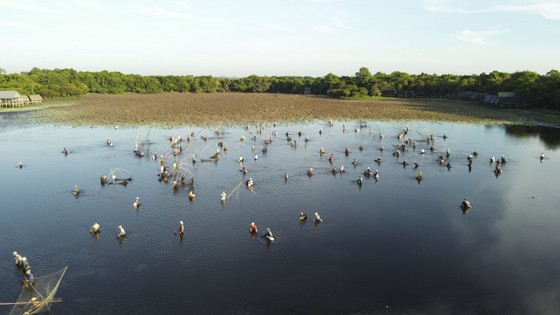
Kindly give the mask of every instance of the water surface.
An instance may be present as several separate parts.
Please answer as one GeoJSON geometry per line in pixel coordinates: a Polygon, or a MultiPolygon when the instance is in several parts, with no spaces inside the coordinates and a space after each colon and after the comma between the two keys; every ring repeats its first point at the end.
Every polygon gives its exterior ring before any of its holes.
{"type": "MultiPolygon", "coordinates": [[[[558,130],[534,130],[454,124],[368,122],[365,129],[357,123],[347,123],[267,126],[259,133],[257,127],[221,129],[219,134],[205,128],[150,129],[100,128],[12,124],[7,117],[0,128],[0,165],[3,181],[0,192],[0,301],[15,301],[19,295],[21,274],[13,264],[11,254],[15,249],[27,257],[36,277],[69,266],[57,295],[64,301],[52,306],[52,314],[356,314],[548,314],[560,309],[560,267],[557,198],[560,181],[558,174],[558,130]],[[186,186],[174,192],[170,185],[157,180],[159,163],[148,156],[139,159],[132,153],[135,143],[143,138],[146,150],[169,157],[171,150],[168,136],[188,137],[193,132],[192,142],[183,142],[184,152],[179,158],[189,179],[194,178],[196,199],[189,203],[186,186]],[[101,186],[99,177],[117,168],[135,178],[129,185],[101,186]],[[409,129],[408,137],[418,144],[398,158],[391,154],[400,142],[395,135],[407,125],[409,129]],[[506,156],[508,161],[499,177],[495,177],[489,156],[506,156]],[[367,167],[380,170],[380,181],[365,178],[361,188],[355,181],[367,167]],[[216,163],[199,161],[214,154],[221,140],[228,149],[216,163]],[[335,156],[334,166],[345,166],[346,174],[332,175],[328,155],[335,156]],[[439,165],[436,159],[449,149],[452,169],[439,165]],[[276,242],[269,244],[260,236],[267,226],[275,233],[276,242]],[[458,205],[466,197],[475,206],[464,215],[458,205]],[[94,222],[100,223],[102,232],[96,239],[87,232],[94,222]],[[123,225],[127,232],[125,240],[116,240],[117,225],[123,225]],[[261,231],[255,238],[248,233],[248,226],[254,221],[261,231]],[[183,219],[187,231],[183,239],[174,234],[183,219]],[[467,155],[478,149],[471,171],[467,166],[467,155]],[[239,184],[250,177],[256,182],[252,191],[239,184]],[[249,171],[244,177],[237,159],[242,155],[249,171]],[[402,165],[403,159],[420,163],[417,170],[402,165]],[[315,225],[311,217],[317,210],[325,222],[315,225]],[[311,218],[302,225],[299,221],[299,211],[305,211],[311,218]],[[292,148],[284,135],[287,130],[298,143],[292,148]],[[272,138],[267,155],[262,153],[265,138],[272,138]],[[78,199],[71,192],[75,184],[82,188],[78,199]],[[135,210],[132,204],[138,195],[143,205],[135,210]],[[219,201],[222,190],[230,196],[224,204],[219,201]],[[422,170],[425,179],[419,184],[414,178],[422,170]],[[199,162],[192,165],[190,155],[197,154],[199,162]],[[305,174],[309,167],[315,168],[312,178],[305,174]],[[67,157],[61,153],[64,146],[72,151],[67,157]],[[425,140],[430,135],[438,136],[432,144],[425,140]],[[380,155],[383,161],[379,166],[373,160],[380,155]],[[104,144],[110,137],[114,147],[104,144]],[[23,169],[14,167],[22,160],[23,169]],[[546,159],[538,161],[543,151],[546,159]]],[[[0,313],[8,313],[10,308],[2,307],[0,313]]]]}

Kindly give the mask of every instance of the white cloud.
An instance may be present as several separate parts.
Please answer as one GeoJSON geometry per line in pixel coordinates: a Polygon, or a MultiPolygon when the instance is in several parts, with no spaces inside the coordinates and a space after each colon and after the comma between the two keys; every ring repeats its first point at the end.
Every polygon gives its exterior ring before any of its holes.
{"type": "Polygon", "coordinates": [[[248,43],[248,44],[252,51],[260,54],[264,53],[271,54],[277,54],[286,50],[286,47],[289,47],[284,42],[272,40],[263,40],[259,41],[253,41],[248,43]]]}
{"type": "Polygon", "coordinates": [[[184,1],[175,1],[174,3],[179,6],[185,9],[191,10],[189,9],[191,9],[191,5],[188,3],[184,1]]]}
{"type": "Polygon", "coordinates": [[[92,9],[98,11],[108,11],[108,10],[107,6],[101,5],[97,2],[90,0],[73,0],[74,3],[83,9],[92,9]]]}
{"type": "Polygon", "coordinates": [[[335,3],[342,2],[345,0],[310,0],[311,2],[320,4],[329,3],[335,3]]]}
{"type": "Polygon", "coordinates": [[[490,37],[509,32],[509,30],[498,30],[474,31],[466,29],[459,32],[459,33],[455,34],[455,38],[462,41],[477,45],[486,46],[491,46],[497,44],[488,38],[490,37]]]}
{"type": "Polygon", "coordinates": [[[353,29],[345,23],[345,21],[339,18],[334,17],[330,19],[330,20],[332,24],[333,25],[339,28],[350,30],[353,29]]]}
{"type": "Polygon", "coordinates": [[[444,2],[435,0],[428,0],[424,2],[424,9],[432,12],[449,13],[469,14],[486,13],[518,13],[530,15],[539,15],[547,19],[560,20],[560,3],[549,1],[535,2],[523,4],[499,5],[484,8],[474,9],[468,9],[460,6],[456,6],[448,2],[444,2]]]}
{"type": "Polygon", "coordinates": [[[118,34],[118,32],[116,29],[108,27],[104,25],[96,25],[91,28],[96,31],[94,32],[104,33],[104,35],[110,34],[113,35],[118,34]]]}
{"type": "Polygon", "coordinates": [[[547,19],[560,20],[560,3],[544,2],[540,3],[512,5],[497,6],[493,8],[494,11],[499,12],[515,12],[527,14],[540,15],[547,19]]]}
{"type": "Polygon", "coordinates": [[[168,9],[164,7],[160,6],[148,6],[140,5],[136,4],[138,5],[133,5],[137,10],[145,14],[165,17],[176,18],[188,19],[193,18],[190,16],[182,12],[175,10],[168,9]]]}
{"type": "Polygon", "coordinates": [[[257,23],[257,25],[267,28],[275,30],[284,31],[291,31],[291,29],[286,27],[274,24],[261,23],[257,23]]]}
{"type": "Polygon", "coordinates": [[[450,1],[434,0],[426,0],[423,4],[424,9],[428,11],[442,13],[457,13],[461,14],[472,13],[482,13],[487,12],[485,9],[479,10],[467,9],[449,4],[450,1]]]}
{"type": "MultiPolygon", "coordinates": [[[[203,14],[198,14],[195,9],[191,7],[189,3],[182,1],[174,1],[170,6],[156,5],[148,6],[150,5],[132,4],[131,7],[139,12],[139,13],[149,15],[166,18],[171,18],[187,20],[194,22],[212,23],[219,22],[223,22],[223,18],[219,17],[208,17],[203,14]]],[[[161,2],[164,4],[166,2],[161,2]]]]}
{"type": "Polygon", "coordinates": [[[32,27],[31,27],[29,23],[22,23],[21,21],[17,21],[6,19],[0,19],[0,27],[3,29],[16,29],[24,31],[31,31],[36,29],[32,27]]]}
{"type": "Polygon", "coordinates": [[[49,13],[56,12],[56,11],[50,8],[43,6],[23,1],[4,0],[0,0],[0,7],[5,7],[18,10],[30,11],[45,12],[51,12],[49,13]]]}
{"type": "Polygon", "coordinates": [[[333,34],[335,33],[333,29],[331,27],[324,25],[314,25],[310,26],[311,29],[318,32],[328,34],[333,34]]]}

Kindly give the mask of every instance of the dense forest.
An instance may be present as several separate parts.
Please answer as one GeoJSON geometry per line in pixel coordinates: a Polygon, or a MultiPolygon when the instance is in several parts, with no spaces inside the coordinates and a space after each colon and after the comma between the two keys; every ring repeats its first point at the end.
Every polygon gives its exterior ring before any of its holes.
{"type": "Polygon", "coordinates": [[[104,71],[98,72],[86,72],[69,69],[57,69],[53,70],[34,68],[30,71],[17,74],[8,74],[0,68],[0,89],[16,90],[22,94],[39,94],[45,97],[63,97],[78,96],[90,93],[117,94],[122,93],[135,93],[148,94],[166,92],[184,92],[203,93],[226,92],[263,93],[279,93],[324,95],[337,98],[350,97],[381,96],[384,91],[409,91],[415,97],[455,98],[462,91],[495,94],[499,92],[514,92],[526,102],[536,107],[560,109],[560,72],[554,69],[543,75],[528,71],[509,73],[494,71],[477,75],[429,74],[411,74],[396,71],[389,74],[379,72],[372,74],[366,67],[362,67],[354,76],[340,76],[330,73],[323,77],[275,76],[270,77],[253,75],[242,78],[221,78],[209,76],[145,76],[104,71]]]}

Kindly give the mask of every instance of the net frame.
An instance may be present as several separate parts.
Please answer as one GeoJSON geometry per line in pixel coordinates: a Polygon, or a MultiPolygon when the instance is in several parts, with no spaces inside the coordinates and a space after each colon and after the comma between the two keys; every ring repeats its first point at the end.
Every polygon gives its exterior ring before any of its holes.
{"type": "Polygon", "coordinates": [[[17,301],[8,315],[29,315],[49,311],[52,302],[60,302],[63,300],[55,298],[56,293],[68,267],[67,266],[57,271],[40,277],[35,277],[33,281],[24,280],[24,286],[17,301]]]}

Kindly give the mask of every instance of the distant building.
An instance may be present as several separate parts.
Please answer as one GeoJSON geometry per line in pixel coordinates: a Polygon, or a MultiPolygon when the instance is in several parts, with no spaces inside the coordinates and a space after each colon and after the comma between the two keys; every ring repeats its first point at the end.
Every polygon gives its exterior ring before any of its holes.
{"type": "Polygon", "coordinates": [[[397,97],[397,91],[395,90],[384,90],[381,92],[381,96],[386,97],[397,97]]]}
{"type": "Polygon", "coordinates": [[[503,107],[516,108],[521,108],[525,109],[531,107],[527,99],[516,95],[516,93],[512,92],[498,92],[499,100],[499,106],[503,107]]]}
{"type": "Polygon", "coordinates": [[[518,96],[513,92],[498,92],[498,94],[481,93],[471,92],[469,91],[459,92],[458,99],[465,100],[477,101],[483,103],[503,108],[527,108],[531,105],[524,99],[518,96]]]}
{"type": "Polygon", "coordinates": [[[31,104],[37,104],[42,103],[43,99],[40,95],[27,95],[29,99],[31,104]]]}
{"type": "Polygon", "coordinates": [[[514,92],[498,92],[498,96],[501,98],[508,97],[516,97],[516,93],[514,92]]]}
{"type": "Polygon", "coordinates": [[[23,98],[19,92],[15,91],[0,91],[0,107],[19,107],[23,106],[23,102],[24,102],[23,98]]]}
{"type": "Polygon", "coordinates": [[[0,91],[0,107],[7,108],[11,108],[22,107],[26,105],[33,104],[37,104],[42,102],[43,98],[39,95],[22,95],[16,91],[0,91]]]}

